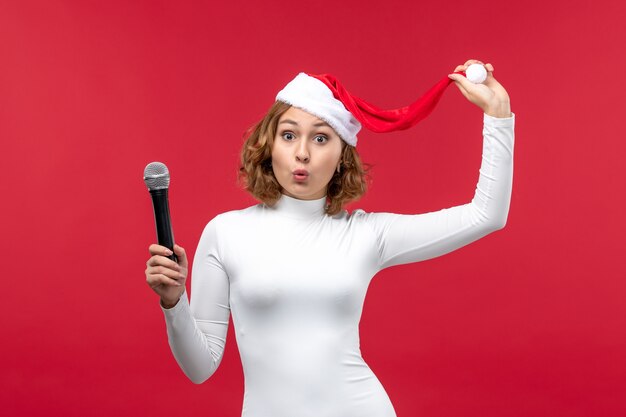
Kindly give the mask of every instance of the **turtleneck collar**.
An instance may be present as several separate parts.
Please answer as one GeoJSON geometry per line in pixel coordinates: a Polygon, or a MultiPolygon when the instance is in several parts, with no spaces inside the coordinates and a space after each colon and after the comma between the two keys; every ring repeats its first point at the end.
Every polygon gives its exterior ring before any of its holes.
{"type": "Polygon", "coordinates": [[[277,213],[293,218],[304,219],[309,219],[323,216],[325,213],[326,201],[326,197],[314,200],[303,200],[294,198],[283,194],[277,202],[271,209],[277,213]]]}

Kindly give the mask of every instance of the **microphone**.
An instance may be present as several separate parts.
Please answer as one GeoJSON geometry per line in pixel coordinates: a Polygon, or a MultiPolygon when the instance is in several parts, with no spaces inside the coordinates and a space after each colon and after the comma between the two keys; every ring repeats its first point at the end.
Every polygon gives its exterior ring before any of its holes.
{"type": "MultiPolygon", "coordinates": [[[[158,244],[164,246],[173,251],[174,243],[174,238],[171,224],[168,200],[168,191],[170,180],[170,175],[167,166],[160,162],[151,162],[145,167],[143,179],[152,197],[158,244]]],[[[176,255],[172,254],[168,258],[178,263],[176,255]]]]}

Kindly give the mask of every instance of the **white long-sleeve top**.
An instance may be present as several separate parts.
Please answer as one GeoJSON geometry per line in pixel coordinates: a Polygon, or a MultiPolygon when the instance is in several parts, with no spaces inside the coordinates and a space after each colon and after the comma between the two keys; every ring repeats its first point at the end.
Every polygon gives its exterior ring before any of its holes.
{"type": "Polygon", "coordinates": [[[242,417],[395,417],[394,409],[383,387],[361,356],[358,327],[367,288],[374,275],[386,267],[429,259],[450,252],[505,226],[510,201],[513,167],[514,117],[499,119],[484,114],[483,154],[478,183],[471,203],[425,214],[405,215],[386,213],[367,213],[361,210],[329,217],[324,213],[325,199],[305,201],[283,196],[273,208],[262,204],[221,214],[208,223],[202,234],[193,262],[191,286],[191,303],[184,294],[174,308],[164,310],[170,348],[182,370],[195,383],[204,382],[219,366],[225,346],[229,317],[231,313],[246,380],[242,417]]]}

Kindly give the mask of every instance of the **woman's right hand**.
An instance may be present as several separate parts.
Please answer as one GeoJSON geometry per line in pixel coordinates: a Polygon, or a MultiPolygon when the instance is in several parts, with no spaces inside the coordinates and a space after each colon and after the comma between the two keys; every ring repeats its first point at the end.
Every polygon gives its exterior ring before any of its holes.
{"type": "Polygon", "coordinates": [[[453,74],[449,74],[448,77],[453,80],[463,95],[471,102],[481,108],[484,113],[490,116],[498,118],[507,118],[512,116],[509,95],[503,86],[493,77],[494,67],[491,63],[484,64],[480,61],[472,59],[456,67],[453,74]],[[487,72],[487,79],[482,83],[474,84],[465,77],[457,72],[466,71],[471,64],[478,64],[483,66],[487,72]]]}
{"type": "Polygon", "coordinates": [[[188,262],[185,251],[182,247],[174,244],[174,252],[178,259],[178,264],[166,257],[173,253],[168,248],[155,244],[149,245],[149,252],[152,255],[146,263],[147,267],[145,271],[147,285],[161,297],[161,303],[164,308],[171,308],[175,306],[185,290],[185,286],[188,270],[188,262]]]}

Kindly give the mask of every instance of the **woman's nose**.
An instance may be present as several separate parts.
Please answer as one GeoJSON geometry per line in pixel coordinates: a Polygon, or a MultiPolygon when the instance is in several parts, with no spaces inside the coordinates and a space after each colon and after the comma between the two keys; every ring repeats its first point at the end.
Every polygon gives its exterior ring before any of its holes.
{"type": "Polygon", "coordinates": [[[305,163],[309,161],[310,157],[308,150],[305,143],[302,143],[298,148],[296,151],[296,161],[301,162],[305,163]]]}

